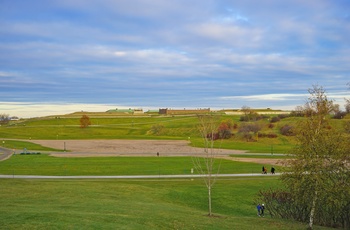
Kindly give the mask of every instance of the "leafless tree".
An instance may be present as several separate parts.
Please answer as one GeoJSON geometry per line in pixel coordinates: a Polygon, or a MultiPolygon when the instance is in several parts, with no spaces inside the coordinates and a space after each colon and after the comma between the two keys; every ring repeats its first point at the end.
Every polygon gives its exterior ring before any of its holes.
{"type": "Polygon", "coordinates": [[[217,133],[218,128],[219,124],[218,121],[218,117],[210,115],[198,115],[199,123],[198,129],[200,133],[203,140],[203,146],[204,152],[193,157],[192,158],[193,163],[196,170],[202,177],[208,190],[208,212],[209,210],[208,216],[212,216],[212,188],[215,184],[221,165],[221,161],[216,163],[216,157],[220,148],[215,148],[215,138],[214,138],[217,133]]]}

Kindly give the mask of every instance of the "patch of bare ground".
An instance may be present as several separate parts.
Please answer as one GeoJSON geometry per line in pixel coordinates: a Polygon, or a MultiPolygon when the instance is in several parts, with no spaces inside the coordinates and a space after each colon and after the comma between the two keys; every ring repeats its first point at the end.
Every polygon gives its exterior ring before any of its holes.
{"type": "Polygon", "coordinates": [[[234,161],[247,162],[256,163],[260,163],[266,165],[282,165],[281,161],[280,159],[276,159],[260,158],[251,158],[233,157],[228,157],[222,156],[224,157],[219,157],[221,158],[234,161]]]}
{"type": "MultiPolygon", "coordinates": [[[[161,156],[194,156],[203,153],[203,148],[190,147],[189,141],[183,140],[31,140],[31,142],[56,149],[66,149],[66,152],[50,152],[51,155],[57,157],[100,157],[123,156],[158,156],[157,153],[161,156]]],[[[244,154],[246,151],[236,150],[217,149],[217,157],[233,161],[250,162],[277,165],[279,160],[277,159],[251,158],[233,157],[229,155],[244,154]]]]}

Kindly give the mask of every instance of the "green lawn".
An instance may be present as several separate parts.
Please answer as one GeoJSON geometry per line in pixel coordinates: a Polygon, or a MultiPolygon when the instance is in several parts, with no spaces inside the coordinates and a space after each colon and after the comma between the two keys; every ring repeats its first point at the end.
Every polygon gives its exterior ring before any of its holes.
{"type": "MultiPolygon", "coordinates": [[[[213,188],[213,211],[217,217],[207,218],[207,192],[203,182],[199,179],[191,180],[99,180],[34,180],[0,179],[0,202],[1,212],[0,219],[1,229],[243,229],[268,229],[272,230],[291,229],[305,229],[307,225],[290,221],[274,219],[269,216],[262,218],[257,216],[254,199],[256,192],[260,189],[279,186],[279,181],[275,178],[268,177],[264,178],[240,178],[219,180],[213,188]]],[[[315,226],[315,229],[327,229],[315,226]]]]}
{"type": "MultiPolygon", "coordinates": [[[[104,157],[68,158],[63,158],[50,156],[45,154],[37,155],[21,155],[17,154],[12,156],[10,159],[0,162],[0,174],[15,175],[160,175],[190,174],[193,163],[191,157],[104,157]]],[[[237,162],[228,160],[218,160],[216,162],[221,164],[220,173],[260,173],[261,168],[261,164],[241,162],[237,162]]]]}
{"type": "Polygon", "coordinates": [[[10,149],[17,149],[21,150],[26,149],[29,151],[31,150],[42,151],[65,151],[62,149],[55,149],[47,147],[37,144],[27,141],[9,140],[4,140],[2,141],[1,142],[1,146],[10,149]]]}

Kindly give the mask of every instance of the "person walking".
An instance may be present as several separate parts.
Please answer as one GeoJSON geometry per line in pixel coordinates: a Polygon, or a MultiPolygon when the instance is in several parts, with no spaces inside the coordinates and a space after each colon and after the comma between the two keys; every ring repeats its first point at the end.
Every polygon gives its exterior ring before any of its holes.
{"type": "Polygon", "coordinates": [[[260,216],[261,214],[261,205],[259,203],[257,206],[257,211],[258,211],[257,215],[260,216]]]}
{"type": "Polygon", "coordinates": [[[265,207],[264,204],[262,204],[261,209],[261,216],[265,217],[264,216],[264,211],[265,207]]]}
{"type": "Polygon", "coordinates": [[[275,174],[275,168],[273,167],[271,167],[271,174],[275,174]]]}

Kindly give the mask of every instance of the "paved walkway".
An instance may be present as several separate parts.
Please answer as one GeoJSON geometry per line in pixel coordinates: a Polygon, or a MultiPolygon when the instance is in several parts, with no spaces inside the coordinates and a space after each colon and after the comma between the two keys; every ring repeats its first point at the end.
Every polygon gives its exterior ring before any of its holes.
{"type": "MultiPolygon", "coordinates": [[[[0,178],[4,178],[25,179],[156,179],[177,178],[199,178],[207,176],[205,175],[199,175],[195,174],[197,175],[131,175],[109,176],[49,176],[27,175],[0,175],[0,178]]],[[[281,173],[271,174],[249,173],[247,174],[219,174],[218,177],[255,177],[260,176],[264,177],[279,176],[280,174],[281,173]]]]}

